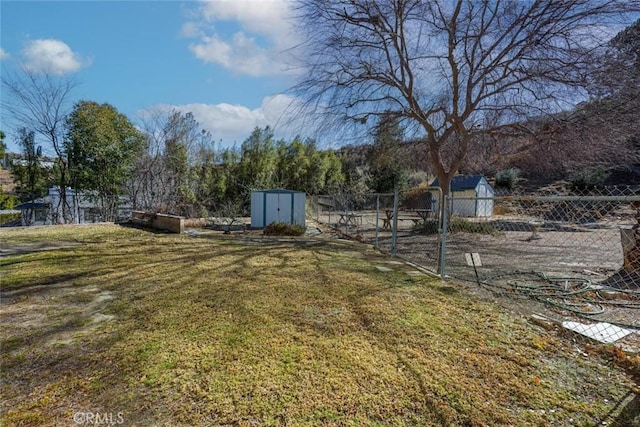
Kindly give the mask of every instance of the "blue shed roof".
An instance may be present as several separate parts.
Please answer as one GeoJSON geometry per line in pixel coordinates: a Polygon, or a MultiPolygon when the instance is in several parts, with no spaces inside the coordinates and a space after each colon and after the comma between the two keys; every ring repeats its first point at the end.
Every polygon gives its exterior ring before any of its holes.
{"type": "Polygon", "coordinates": [[[26,202],[18,205],[13,208],[17,210],[34,209],[41,209],[48,208],[50,204],[49,203],[39,202],[31,201],[33,202],[26,202]]]}
{"type": "MultiPolygon", "coordinates": [[[[485,177],[482,175],[457,175],[452,178],[450,190],[453,191],[460,191],[472,189],[475,189],[480,182],[485,177]]],[[[433,182],[431,186],[439,186],[439,181],[437,177],[433,182]]]]}
{"type": "Polygon", "coordinates": [[[252,192],[273,193],[293,194],[296,193],[304,193],[300,191],[290,190],[280,188],[276,188],[274,189],[270,189],[256,190],[252,192]]]}

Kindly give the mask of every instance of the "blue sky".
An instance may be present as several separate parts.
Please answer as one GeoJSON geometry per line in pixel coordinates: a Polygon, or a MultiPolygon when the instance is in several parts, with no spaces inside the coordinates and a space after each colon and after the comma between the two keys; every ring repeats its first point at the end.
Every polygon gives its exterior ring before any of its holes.
{"type": "MultiPolygon", "coordinates": [[[[0,2],[0,67],[5,74],[21,66],[65,77],[71,76],[81,84],[73,91],[73,101],[88,100],[110,103],[135,122],[149,109],[191,111],[203,126],[212,132],[214,139],[228,145],[242,142],[255,126],[273,125],[278,136],[289,138],[301,129],[286,129],[283,125],[291,97],[283,93],[296,82],[285,52],[296,42],[291,29],[290,5],[284,1],[256,0],[222,0],[210,2],[182,1],[4,1],[0,2]]],[[[9,147],[15,149],[10,119],[0,116],[0,125],[8,136],[9,147]]]]}

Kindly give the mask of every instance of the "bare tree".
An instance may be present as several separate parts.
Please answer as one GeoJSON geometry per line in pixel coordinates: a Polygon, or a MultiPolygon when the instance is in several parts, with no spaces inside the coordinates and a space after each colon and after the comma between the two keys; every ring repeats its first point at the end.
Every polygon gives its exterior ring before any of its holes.
{"type": "Polygon", "coordinates": [[[142,208],[156,212],[167,212],[177,214],[188,214],[188,205],[195,203],[197,181],[194,176],[196,163],[202,147],[212,145],[210,133],[202,129],[191,113],[183,114],[175,110],[169,112],[159,111],[148,111],[141,126],[146,136],[147,142],[146,152],[137,160],[135,176],[127,185],[134,209],[142,208]]]}
{"type": "Polygon", "coordinates": [[[218,203],[216,212],[215,213],[217,218],[225,227],[224,234],[230,234],[234,223],[239,223],[240,218],[246,215],[246,201],[239,197],[237,198],[230,198],[218,203]]]}
{"type": "Polygon", "coordinates": [[[467,154],[471,140],[480,133],[489,133],[514,124],[526,122],[526,118],[561,111],[585,99],[589,76],[593,69],[594,60],[608,40],[608,29],[628,22],[631,12],[640,10],[639,0],[523,0],[519,1],[479,0],[389,0],[383,1],[355,0],[300,0],[297,8],[299,24],[305,39],[300,47],[304,76],[294,89],[295,93],[305,99],[307,108],[328,113],[322,118],[337,117],[344,123],[367,124],[370,117],[383,115],[391,111],[410,124],[423,138],[434,170],[446,195],[449,191],[451,179],[458,171],[467,154]]]}
{"type": "Polygon", "coordinates": [[[71,218],[71,207],[67,199],[66,187],[69,181],[68,174],[68,164],[63,142],[65,119],[72,106],[71,99],[73,89],[77,86],[75,80],[65,77],[56,77],[49,74],[22,69],[19,73],[2,73],[2,80],[3,96],[0,104],[2,112],[13,118],[18,125],[33,130],[47,141],[50,149],[54,151],[57,158],[57,185],[60,191],[60,207],[56,211],[61,211],[63,217],[58,221],[68,222],[71,218]]]}
{"type": "Polygon", "coordinates": [[[169,178],[164,159],[165,136],[163,130],[166,125],[166,116],[163,112],[155,111],[149,111],[144,118],[141,127],[146,136],[146,151],[136,161],[134,176],[127,185],[133,209],[143,209],[155,212],[162,212],[166,210],[166,206],[170,191],[169,178]]]}

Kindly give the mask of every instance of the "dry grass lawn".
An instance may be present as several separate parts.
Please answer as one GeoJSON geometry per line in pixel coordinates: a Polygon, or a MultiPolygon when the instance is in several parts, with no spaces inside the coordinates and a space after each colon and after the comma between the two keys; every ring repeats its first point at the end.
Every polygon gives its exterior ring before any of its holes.
{"type": "Polygon", "coordinates": [[[588,353],[584,347],[529,323],[520,316],[461,292],[455,285],[407,272],[412,270],[362,246],[320,240],[232,239],[159,234],[111,225],[0,230],[2,244],[0,325],[2,329],[0,425],[73,425],[76,413],[108,414],[128,426],[231,425],[247,426],[384,425],[468,426],[531,425],[640,425],[636,379],[605,357],[588,353]],[[378,265],[394,271],[379,271],[378,265]]]}

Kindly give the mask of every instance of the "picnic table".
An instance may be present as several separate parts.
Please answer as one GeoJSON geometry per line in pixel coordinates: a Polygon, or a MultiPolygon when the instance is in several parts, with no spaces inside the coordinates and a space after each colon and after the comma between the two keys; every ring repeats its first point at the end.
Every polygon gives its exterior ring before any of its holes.
{"type": "Polygon", "coordinates": [[[423,221],[427,220],[431,214],[432,210],[430,209],[411,209],[407,211],[410,212],[414,213],[420,217],[423,221]]]}
{"type": "Polygon", "coordinates": [[[343,225],[347,226],[351,225],[354,226],[358,226],[358,224],[362,225],[362,219],[363,215],[346,212],[342,213],[339,213],[340,217],[338,221],[338,225],[343,225]]]}
{"type": "MultiPolygon", "coordinates": [[[[410,209],[399,212],[398,220],[403,221],[408,220],[413,221],[414,225],[416,225],[427,220],[431,213],[431,209],[410,209]],[[402,213],[408,213],[408,216],[399,216],[404,214],[402,213]]],[[[393,209],[385,209],[385,217],[381,219],[383,219],[383,229],[391,229],[391,222],[393,219],[393,209]]]]}

